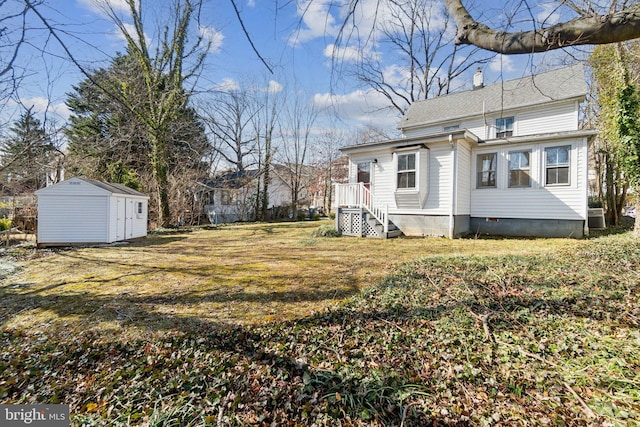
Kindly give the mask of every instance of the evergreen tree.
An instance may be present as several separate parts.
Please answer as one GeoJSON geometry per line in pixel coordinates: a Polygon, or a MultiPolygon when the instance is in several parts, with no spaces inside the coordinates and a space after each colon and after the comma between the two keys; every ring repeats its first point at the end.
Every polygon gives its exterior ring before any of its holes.
{"type": "MultiPolygon", "coordinates": [[[[67,104],[72,112],[66,134],[68,138],[68,172],[72,175],[79,175],[122,184],[148,192],[155,187],[152,155],[153,148],[149,141],[145,124],[125,106],[104,93],[98,86],[116,91],[125,86],[129,92],[138,91],[138,103],[146,102],[145,81],[135,61],[128,55],[117,55],[108,69],[98,69],[88,78],[73,87],[73,92],[68,94],[67,104]]],[[[210,147],[205,134],[204,127],[194,110],[188,106],[183,106],[175,112],[167,123],[167,174],[169,189],[169,203],[173,208],[173,222],[180,214],[179,210],[189,195],[189,184],[208,173],[209,165],[205,158],[210,147]]],[[[155,202],[152,206],[151,215],[155,217],[159,214],[153,207],[158,204],[157,195],[152,193],[155,202]]]]}
{"type": "Polygon", "coordinates": [[[10,129],[11,135],[6,139],[0,142],[0,178],[4,185],[16,193],[23,192],[32,192],[45,186],[50,164],[56,152],[41,122],[34,115],[31,109],[27,109],[19,118],[10,129]]]}

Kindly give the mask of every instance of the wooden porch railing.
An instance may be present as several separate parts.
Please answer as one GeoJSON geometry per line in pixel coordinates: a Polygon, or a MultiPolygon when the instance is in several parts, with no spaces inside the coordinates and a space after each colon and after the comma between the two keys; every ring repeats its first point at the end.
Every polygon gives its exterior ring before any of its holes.
{"type": "Polygon", "coordinates": [[[374,196],[369,189],[365,187],[364,183],[357,183],[353,184],[335,184],[335,201],[337,207],[352,207],[363,208],[374,217],[383,225],[385,235],[389,232],[388,210],[388,205],[385,204],[381,206],[375,200],[374,196]]]}

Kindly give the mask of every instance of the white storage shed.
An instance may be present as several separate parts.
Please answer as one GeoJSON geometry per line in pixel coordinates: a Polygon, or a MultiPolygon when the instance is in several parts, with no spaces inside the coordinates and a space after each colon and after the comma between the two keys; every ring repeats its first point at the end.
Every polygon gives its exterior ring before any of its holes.
{"type": "Polygon", "coordinates": [[[149,196],[122,185],[75,177],[35,192],[38,199],[38,223],[37,240],[39,246],[57,246],[71,244],[108,243],[145,236],[147,232],[148,202],[149,196]]]}

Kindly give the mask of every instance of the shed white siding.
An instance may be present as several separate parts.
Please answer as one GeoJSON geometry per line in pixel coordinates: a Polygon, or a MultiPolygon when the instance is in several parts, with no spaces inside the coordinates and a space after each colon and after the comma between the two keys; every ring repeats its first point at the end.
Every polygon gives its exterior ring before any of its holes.
{"type": "Polygon", "coordinates": [[[108,242],[109,237],[107,227],[109,214],[107,197],[92,195],[83,195],[80,204],[77,196],[71,195],[38,195],[38,243],[71,243],[94,242],[108,242]]]}
{"type": "Polygon", "coordinates": [[[77,178],[73,178],[35,192],[38,198],[38,245],[45,245],[88,243],[110,243],[116,241],[145,236],[147,231],[148,196],[122,186],[77,178]]]}

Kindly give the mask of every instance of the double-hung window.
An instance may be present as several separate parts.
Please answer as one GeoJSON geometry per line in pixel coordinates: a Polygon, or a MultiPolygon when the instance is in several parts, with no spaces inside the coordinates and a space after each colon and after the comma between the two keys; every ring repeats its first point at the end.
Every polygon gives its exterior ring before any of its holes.
{"type": "Polygon", "coordinates": [[[397,189],[416,189],[416,153],[411,153],[409,154],[398,154],[397,159],[397,189]]]}
{"type": "Polygon", "coordinates": [[[497,155],[497,153],[488,153],[486,154],[479,154],[477,157],[477,179],[476,188],[496,188],[497,155]]]}
{"type": "Polygon", "coordinates": [[[546,185],[568,185],[570,182],[570,154],[571,146],[560,146],[558,147],[550,147],[545,149],[545,165],[546,185]]]}
{"type": "Polygon", "coordinates": [[[509,153],[509,187],[531,187],[530,168],[530,161],[531,151],[516,151],[509,153]]]}
{"type": "Polygon", "coordinates": [[[496,118],[496,138],[502,138],[509,137],[513,135],[514,118],[515,117],[511,116],[510,117],[496,118]]]}

